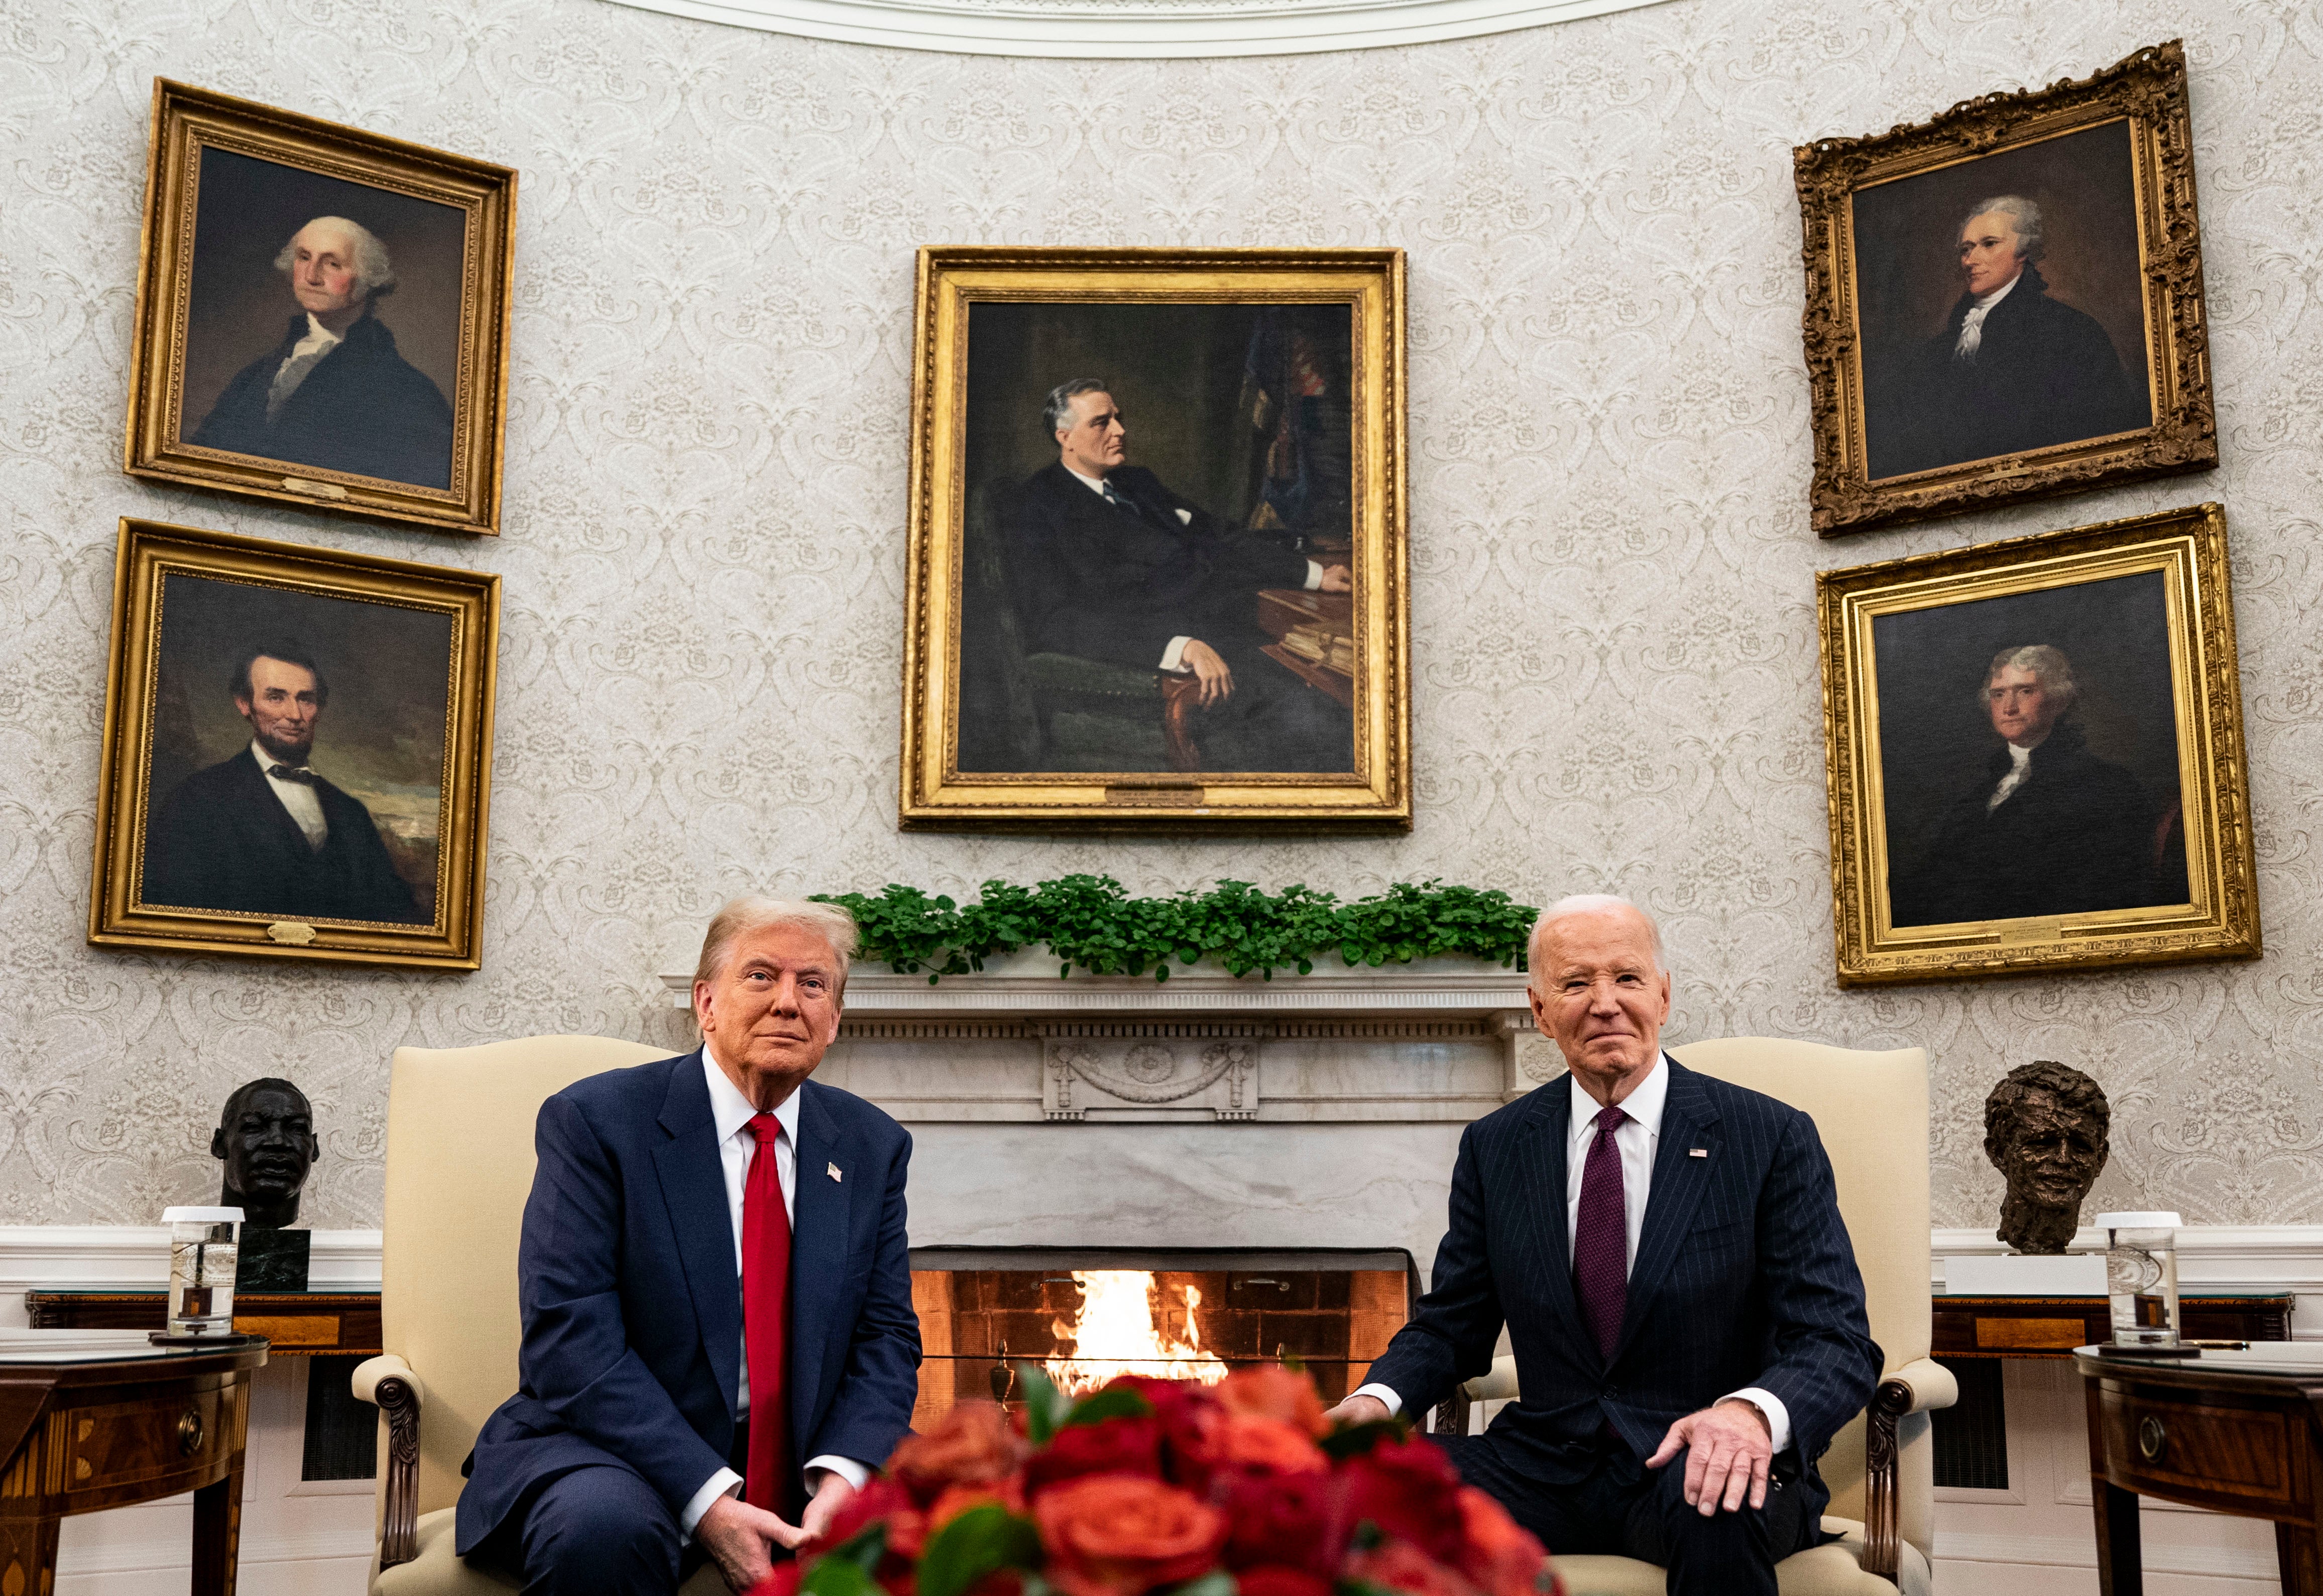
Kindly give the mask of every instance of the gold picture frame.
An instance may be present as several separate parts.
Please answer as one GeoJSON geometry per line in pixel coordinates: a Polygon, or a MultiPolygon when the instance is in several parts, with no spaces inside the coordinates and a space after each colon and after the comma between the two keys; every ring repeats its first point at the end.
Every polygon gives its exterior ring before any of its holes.
{"type": "Polygon", "coordinates": [[[1845,986],[2259,957],[2261,942],[2224,510],[2207,504],[1818,575],[1838,981],[1845,986]]]}
{"type": "Polygon", "coordinates": [[[124,464],[130,475],[455,532],[497,534],[500,509],[516,171],[157,78],[124,464]]]}
{"type": "Polygon", "coordinates": [[[1404,417],[1405,263],[1400,250],[1104,250],[923,247],[918,256],[899,817],[904,830],[1396,831],[1411,825],[1404,417]],[[1051,419],[1090,417],[1089,427],[1128,427],[1110,467],[1090,463],[1051,419]]]}
{"type": "Polygon", "coordinates": [[[479,968],[500,589],[496,575],[123,518],[119,534],[88,937],[93,945],[459,969],[479,968]]]}
{"type": "Polygon", "coordinates": [[[1930,121],[1873,136],[1822,141],[1794,151],[1806,281],[1804,335],[1815,446],[1811,523],[1823,537],[2113,483],[2213,468],[2218,458],[2208,353],[2200,240],[2184,50],[2177,41],[2145,49],[2085,79],[1965,101],[1930,121]],[[1992,261],[1970,260],[1980,234],[1992,261]]]}

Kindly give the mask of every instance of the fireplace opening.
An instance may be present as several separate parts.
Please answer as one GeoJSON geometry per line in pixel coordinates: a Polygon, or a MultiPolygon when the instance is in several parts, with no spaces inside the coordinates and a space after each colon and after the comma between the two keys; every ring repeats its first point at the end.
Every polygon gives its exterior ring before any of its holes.
{"type": "Polygon", "coordinates": [[[1416,1264],[1406,1250],[1302,1249],[1299,1250],[941,1246],[912,1249],[912,1281],[924,1351],[913,1426],[924,1430],[963,1398],[1017,1399],[1015,1365],[1030,1362],[1070,1391],[1093,1390],[1122,1372],[1215,1383],[1234,1368],[1291,1358],[1307,1368],[1327,1406],[1360,1386],[1365,1371],[1405,1322],[1419,1289],[1416,1264]]]}

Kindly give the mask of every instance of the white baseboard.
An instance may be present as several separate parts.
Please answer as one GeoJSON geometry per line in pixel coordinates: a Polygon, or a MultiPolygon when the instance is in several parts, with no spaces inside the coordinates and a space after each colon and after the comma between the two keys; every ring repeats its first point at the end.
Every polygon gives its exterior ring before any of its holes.
{"type": "MultiPolygon", "coordinates": [[[[2094,1570],[2097,1564],[2093,1536],[2078,1538],[1962,1533],[1939,1529],[1934,1536],[1934,1555],[1939,1563],[1979,1563],[2024,1566],[2043,1566],[2094,1570]]],[[[2227,1548],[2148,1546],[2143,1548],[2143,1565],[2148,1573],[2182,1574],[2275,1582],[2279,1576],[2279,1566],[2272,1552],[2261,1554],[2227,1548]]]]}

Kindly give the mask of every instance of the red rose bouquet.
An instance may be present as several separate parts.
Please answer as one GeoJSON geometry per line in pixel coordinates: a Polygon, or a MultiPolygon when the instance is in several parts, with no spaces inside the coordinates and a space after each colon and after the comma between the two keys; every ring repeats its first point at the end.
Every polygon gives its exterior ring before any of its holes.
{"type": "Polygon", "coordinates": [[[1213,1388],[1125,1376],[1075,1401],[1029,1364],[1020,1371],[1025,1412],[1014,1425],[996,1403],[960,1402],[927,1435],[912,1434],[819,1538],[758,1587],[752,1596],[1564,1596],[1539,1544],[1486,1494],[1463,1485],[1440,1450],[1398,1421],[1330,1428],[1310,1379],[1280,1365],[1237,1372],[1213,1388]]]}

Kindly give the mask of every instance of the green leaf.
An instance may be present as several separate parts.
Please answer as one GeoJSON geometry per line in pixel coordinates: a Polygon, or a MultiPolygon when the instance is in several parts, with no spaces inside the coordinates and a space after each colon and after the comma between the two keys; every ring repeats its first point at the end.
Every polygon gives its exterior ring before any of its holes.
{"type": "Polygon", "coordinates": [[[1318,1443],[1322,1452],[1336,1461],[1367,1454],[1382,1439],[1404,1439],[1409,1432],[1409,1424],[1399,1417],[1339,1427],[1318,1443]]]}
{"type": "Polygon", "coordinates": [[[1028,1437],[1035,1446],[1047,1445],[1062,1425],[1071,1407],[1070,1399],[1038,1366],[1028,1362],[1017,1364],[1018,1385],[1026,1407],[1028,1437]]]}
{"type": "Polygon", "coordinates": [[[1089,1394],[1073,1405],[1059,1426],[1093,1426],[1113,1418],[1143,1417],[1154,1412],[1152,1404],[1134,1389],[1125,1387],[1110,1387],[1089,1394]]]}
{"type": "Polygon", "coordinates": [[[827,1555],[816,1563],[801,1582],[799,1589],[803,1596],[885,1596],[884,1590],[859,1564],[834,1555],[827,1555]]]}
{"type": "Polygon", "coordinates": [[[917,1569],[915,1588],[920,1596],[961,1596],[987,1574],[1002,1567],[1036,1568],[1042,1555],[1038,1533],[1031,1521],[1011,1514],[997,1503],[987,1503],[960,1514],[928,1541],[917,1569]]]}
{"type": "Polygon", "coordinates": [[[1238,1596],[1238,1582],[1233,1573],[1224,1569],[1214,1569],[1193,1579],[1171,1588],[1168,1596],[1238,1596]]]}
{"type": "Polygon", "coordinates": [[[886,1551],[887,1527],[883,1522],[870,1525],[824,1555],[822,1563],[837,1559],[858,1567],[867,1574],[875,1573],[886,1551]]]}

